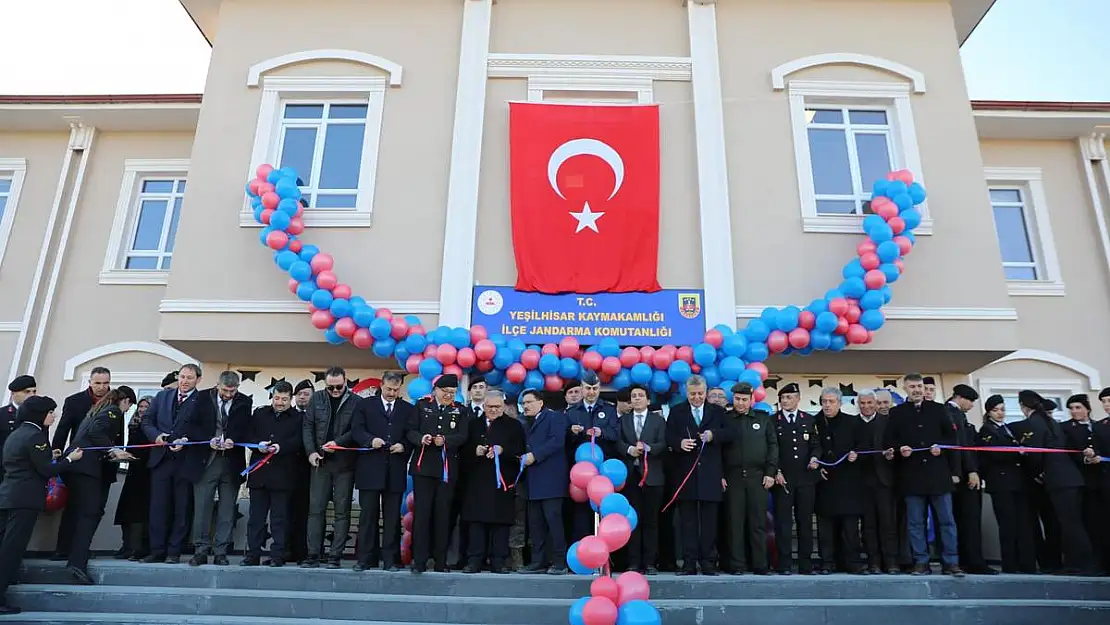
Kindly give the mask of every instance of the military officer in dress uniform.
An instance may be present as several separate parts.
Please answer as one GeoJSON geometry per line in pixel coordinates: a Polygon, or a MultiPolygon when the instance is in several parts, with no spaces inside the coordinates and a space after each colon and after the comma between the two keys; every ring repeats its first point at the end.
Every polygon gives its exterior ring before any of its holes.
{"type": "Polygon", "coordinates": [[[743,574],[749,563],[756,574],[769,574],[766,541],[767,492],[774,484],[779,458],[778,438],[770,414],[752,408],[753,387],[745,382],[737,382],[732,388],[734,409],[729,418],[729,426],[733,433],[733,439],[724,446],[723,453],[727,486],[725,497],[729,520],[728,531],[728,553],[722,553],[722,563],[729,555],[728,570],[735,575],[743,574]],[[750,562],[745,556],[750,549],[750,562]]]}
{"type": "Polygon", "coordinates": [[[459,379],[453,374],[444,374],[435,381],[434,398],[420,400],[410,418],[406,431],[407,440],[414,448],[409,470],[413,478],[414,508],[412,572],[417,574],[425,572],[429,557],[434,558],[435,571],[445,573],[450,524],[449,519],[454,487],[458,480],[459,452],[466,441],[471,414],[469,408],[454,401],[459,379]]]}
{"type": "Polygon", "coordinates": [[[774,478],[775,484],[772,490],[778,558],[777,571],[781,574],[790,574],[793,555],[792,530],[796,522],[798,543],[798,572],[805,575],[813,574],[812,555],[814,544],[813,523],[816,501],[816,485],[820,476],[817,461],[822,453],[815,417],[798,409],[800,401],[800,390],[797,384],[791,382],[778,391],[780,410],[775,416],[774,423],[778,440],[778,470],[774,478]]]}
{"type": "MultiPolygon", "coordinates": [[[[0,465],[2,465],[3,457],[2,449],[7,437],[18,427],[17,412],[20,405],[29,397],[37,394],[37,385],[35,379],[29,375],[20,375],[10,382],[8,389],[11,394],[11,403],[0,408],[0,465]]],[[[0,482],[3,478],[2,471],[0,471],[0,482]]]]}
{"type": "MultiPolygon", "coordinates": [[[[989,567],[984,559],[982,547],[982,497],[978,452],[963,451],[958,453],[959,463],[959,478],[952,498],[957,527],[959,559],[965,571],[972,574],[993,575],[998,572],[989,567]]],[[[973,446],[977,438],[977,431],[967,420],[966,413],[979,398],[977,391],[965,384],[958,384],[953,387],[952,396],[946,405],[957,433],[958,444],[962,446],[973,446]]]]}
{"type": "MultiPolygon", "coordinates": [[[[1084,462],[1079,466],[1085,483],[1081,491],[1081,507],[1084,526],[1090,539],[1100,566],[1103,544],[1101,527],[1106,518],[1103,514],[1100,489],[1103,467],[1089,462],[1084,462]]],[[[1067,406],[1071,419],[1063,428],[1067,447],[1079,451],[1096,448],[1090,401],[1086,394],[1077,394],[1067,398],[1067,406]]]]}
{"type": "MultiPolygon", "coordinates": [[[[1023,454],[1012,453],[982,452],[979,457],[982,482],[986,491],[991,495],[992,506],[997,520],[1002,569],[1002,573],[1022,573],[1033,574],[1037,572],[1033,519],[1025,473],[1022,467],[1023,454]]],[[[1018,431],[1007,424],[1003,398],[999,395],[993,395],[986,399],[984,406],[986,419],[979,431],[977,445],[987,447],[1009,447],[1022,446],[1018,431]]]]}
{"type": "MultiPolygon", "coordinates": [[[[1110,463],[1102,463],[1100,457],[1110,457],[1110,418],[1105,418],[1093,423],[1093,446],[1084,449],[1084,462],[1101,467],[1099,492],[1102,509],[1101,518],[1110,517],[1110,463]]],[[[1100,558],[1104,572],[1110,573],[1110,539],[1102,539],[1100,558]]],[[[1098,396],[1105,413],[1110,415],[1110,386],[1101,390],[1098,396]]]]}

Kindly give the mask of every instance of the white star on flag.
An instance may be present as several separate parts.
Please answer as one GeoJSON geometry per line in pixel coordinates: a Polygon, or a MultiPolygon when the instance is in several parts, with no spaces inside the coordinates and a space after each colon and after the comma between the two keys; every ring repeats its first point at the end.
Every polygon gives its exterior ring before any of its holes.
{"type": "Polygon", "coordinates": [[[599,233],[596,221],[601,217],[604,216],[605,212],[592,212],[588,202],[586,202],[582,211],[577,213],[570,211],[570,215],[575,218],[578,222],[575,232],[576,234],[587,228],[592,230],[596,233],[599,233]]]}

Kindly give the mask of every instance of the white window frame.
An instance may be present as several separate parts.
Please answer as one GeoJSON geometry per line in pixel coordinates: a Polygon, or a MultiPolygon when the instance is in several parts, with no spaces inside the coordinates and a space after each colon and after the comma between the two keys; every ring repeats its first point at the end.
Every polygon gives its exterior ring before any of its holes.
{"type": "MultiPolygon", "coordinates": [[[[787,84],[803,228],[803,232],[859,234],[865,215],[818,215],[806,118],[806,109],[835,108],[849,108],[855,110],[883,110],[887,112],[890,155],[895,169],[908,169],[913,172],[917,181],[925,185],[910,96],[915,90],[915,85],[908,83],[886,83],[790,80],[787,84]]],[[[926,202],[917,207],[922,216],[921,224],[913,231],[917,235],[932,235],[933,221],[926,202]]],[[[858,178],[858,160],[851,163],[853,175],[858,178]]],[[[855,146],[849,146],[850,155],[855,146]]],[[[865,187],[869,181],[860,181],[865,187]]]]}
{"type": "Polygon", "coordinates": [[[139,214],[138,198],[141,190],[141,182],[148,178],[164,178],[187,179],[190,165],[190,159],[126,159],[124,163],[124,171],[111,230],[101,271],[99,275],[99,283],[103,285],[167,285],[170,270],[125,269],[126,254],[132,243],[139,214]]]}
{"type": "MultiPolygon", "coordinates": [[[[317,208],[305,209],[303,219],[306,226],[331,227],[371,227],[384,111],[384,100],[389,78],[382,76],[307,77],[297,76],[267,76],[261,79],[262,95],[255,135],[250,168],[247,179],[254,177],[254,169],[261,163],[275,163],[283,140],[282,115],[285,103],[356,103],[368,105],[355,209],[317,208]]],[[[244,196],[240,217],[240,227],[263,227],[255,221],[248,199],[244,196]]],[[[318,137],[319,150],[324,138],[318,137]]]]}
{"type": "Polygon", "coordinates": [[[1011,296],[1065,296],[1065,285],[1050,222],[1050,214],[1043,179],[1043,170],[1037,167],[986,167],[984,173],[988,188],[988,202],[994,205],[989,196],[989,189],[1017,189],[1021,192],[1026,229],[1034,260],[1034,265],[1041,277],[1034,280],[1006,280],[1008,292],[1011,296]]]}
{"type": "MultiPolygon", "coordinates": [[[[985,400],[993,394],[1004,395],[1015,395],[1024,389],[1032,390],[1043,395],[1061,396],[1065,402],[1070,395],[1085,394],[1083,381],[1078,378],[981,378],[977,380],[978,391],[980,395],[980,408],[984,409],[985,415],[985,400]]],[[[1059,421],[1066,421],[1069,417],[1066,406],[1058,406],[1052,416],[1059,421]]],[[[1008,422],[1015,420],[1015,415],[1007,414],[1008,422]]],[[[1020,413],[1016,418],[1021,418],[1020,413]]]]}
{"type": "MultiPolygon", "coordinates": [[[[111,387],[116,388],[122,385],[130,386],[136,392],[137,400],[143,397],[142,389],[161,389],[161,382],[166,373],[144,372],[133,372],[124,371],[111,373],[111,387]]],[[[81,373],[78,390],[87,389],[91,376],[91,366],[81,373]]],[[[124,416],[124,445],[129,444],[129,429],[126,424],[131,418],[137,408],[133,407],[124,416]]],[[[126,471],[129,463],[121,462],[118,467],[126,471]]]]}
{"type": "Polygon", "coordinates": [[[3,215],[0,221],[0,267],[2,267],[3,261],[14,226],[14,222],[27,169],[26,158],[0,158],[0,177],[11,178],[11,185],[8,193],[3,215]]]}

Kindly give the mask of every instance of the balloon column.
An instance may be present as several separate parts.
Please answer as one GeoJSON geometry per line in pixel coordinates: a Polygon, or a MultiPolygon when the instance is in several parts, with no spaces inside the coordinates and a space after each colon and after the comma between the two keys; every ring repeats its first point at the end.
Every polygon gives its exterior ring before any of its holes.
{"type": "Polygon", "coordinates": [[[407,481],[405,493],[402,496],[402,502],[400,511],[401,517],[402,535],[400,549],[400,557],[402,565],[407,566],[411,563],[413,555],[412,552],[412,542],[413,538],[412,531],[414,518],[413,514],[414,506],[413,482],[411,476],[406,476],[407,481]]]}
{"type": "Polygon", "coordinates": [[[585,537],[570,546],[567,555],[567,565],[576,574],[589,575],[600,569],[603,574],[591,582],[590,595],[581,598],[572,605],[569,617],[570,625],[657,625],[662,621],[658,610],[648,602],[650,594],[647,578],[638,572],[623,572],[615,579],[609,575],[610,554],[625,546],[638,522],[638,517],[625,496],[619,493],[628,478],[627,468],[620,459],[605,459],[600,447],[592,442],[580,444],[575,453],[575,462],[570,471],[570,495],[577,502],[588,502],[601,518],[594,535],[585,537]]]}
{"type": "Polygon", "coordinates": [[[892,299],[891,286],[904,272],[903,260],[915,244],[914,230],[923,219],[917,207],[924,201],[927,193],[908,170],[895,171],[873,184],[869,215],[862,220],[866,238],[857,245],[855,256],[843,267],[841,284],[805,306],[769,307],[739,330],[723,324],[706,331],[703,342],[693,346],[621,347],[614,338],[607,338],[585,349],[572,336],[555,343],[529,346],[519,338],[492,333],[482,326],[425,328],[415,315],[395,315],[388,309],[374,307],[339,279],[332,256],[301,240],[304,204],[296,171],[262,164],[246,187],[255,219],[264,226],[259,235],[261,243],[272,250],[274,262],[289,275],[288,289],[308,305],[312,322],[331,344],[350,343],[383,358],[393,357],[407,372],[420,375],[409,384],[409,395],[415,399],[430,394],[434,378],[444,373],[482,372],[490,385],[499,386],[512,397],[523,388],[563,389],[565,381],[580,377],[584,370],[596,371],[603,382],[619,389],[635,383],[648,386],[654,393],[684,392],[684,381],[698,372],[713,386],[728,388],[739,380],[755,386],[754,400],[761,403],[767,394],[762,385],[769,373],[764,361],[772,354],[806,355],[815,350],[840,351],[851,345],[867,344],[886,321],[882,307],[892,299]]]}

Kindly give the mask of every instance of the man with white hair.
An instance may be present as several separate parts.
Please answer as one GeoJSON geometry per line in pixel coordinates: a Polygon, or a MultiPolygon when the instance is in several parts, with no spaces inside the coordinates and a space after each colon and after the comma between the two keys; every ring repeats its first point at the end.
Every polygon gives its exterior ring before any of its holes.
{"type": "MultiPolygon", "coordinates": [[[[894,493],[893,453],[885,454],[868,454],[863,459],[863,482],[866,486],[863,519],[863,539],[871,574],[884,573],[895,574],[900,571],[897,563],[898,547],[895,498],[894,493]]],[[[889,416],[878,414],[878,407],[876,399],[877,391],[865,390],[858,393],[857,404],[860,412],[859,418],[863,423],[860,431],[867,450],[883,450],[883,439],[889,416]]]]}
{"type": "Polygon", "coordinates": [[[890,391],[884,389],[874,390],[874,397],[876,402],[877,414],[884,416],[888,416],[893,405],[893,397],[890,391]]]}
{"type": "Polygon", "coordinates": [[[826,466],[821,473],[824,480],[819,489],[817,504],[819,549],[822,561],[821,574],[828,574],[836,570],[849,573],[863,572],[858,561],[861,550],[859,524],[864,508],[864,495],[862,483],[862,468],[857,451],[867,447],[862,437],[862,422],[859,417],[841,412],[842,394],[838,388],[826,387],[821,392],[820,401],[822,410],[818,417],[818,429],[821,435],[821,445],[825,463],[837,463],[833,466],[826,466]]]}

